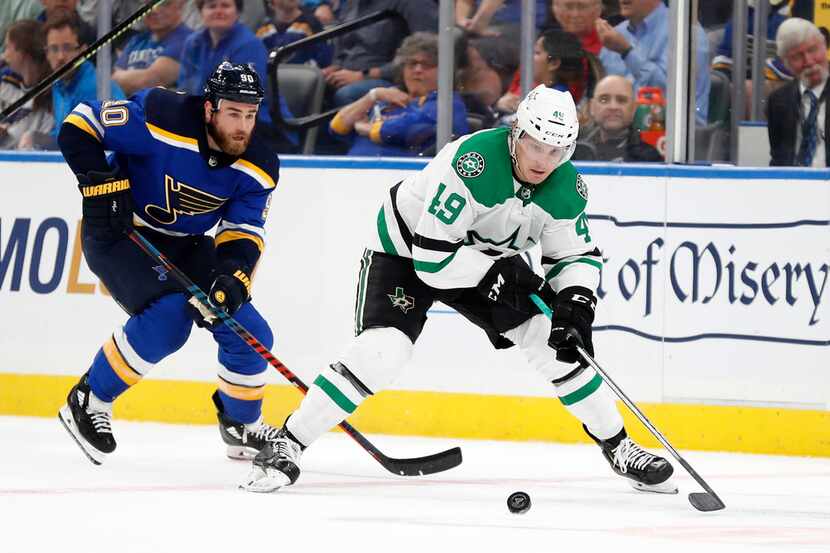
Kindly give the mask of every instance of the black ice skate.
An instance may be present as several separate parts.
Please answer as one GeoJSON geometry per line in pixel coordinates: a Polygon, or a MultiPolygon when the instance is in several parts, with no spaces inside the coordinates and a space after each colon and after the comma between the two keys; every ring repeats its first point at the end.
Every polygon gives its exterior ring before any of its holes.
{"type": "Polygon", "coordinates": [[[607,440],[600,440],[595,437],[583,426],[588,434],[601,446],[603,454],[614,472],[626,478],[628,483],[636,490],[655,493],[678,494],[678,487],[669,479],[673,473],[673,467],[666,459],[652,454],[642,448],[627,436],[625,429],[615,436],[607,440]]]}
{"type": "Polygon", "coordinates": [[[261,418],[254,423],[244,424],[236,422],[225,415],[223,407],[217,391],[213,393],[212,399],[217,409],[217,416],[219,423],[219,429],[222,439],[227,445],[227,456],[232,459],[239,460],[251,460],[264,447],[266,443],[276,438],[279,429],[265,423],[261,418]]]}
{"type": "Polygon", "coordinates": [[[116,446],[111,427],[111,414],[112,404],[101,401],[91,392],[86,375],[69,392],[66,404],[58,411],[59,419],[81,449],[94,464],[100,465],[107,456],[115,450],[116,446]]]}
{"type": "Polygon", "coordinates": [[[274,491],[282,487],[292,485],[299,478],[300,470],[298,463],[303,450],[304,446],[298,442],[288,430],[284,427],[279,430],[277,439],[267,444],[254,458],[252,471],[244,482],[240,484],[240,488],[250,491],[264,493],[274,491]]]}

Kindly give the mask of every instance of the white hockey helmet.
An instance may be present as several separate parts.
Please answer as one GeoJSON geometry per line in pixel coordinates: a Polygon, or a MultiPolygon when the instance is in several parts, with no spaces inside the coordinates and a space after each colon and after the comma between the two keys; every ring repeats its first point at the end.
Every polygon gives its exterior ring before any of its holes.
{"type": "Polygon", "coordinates": [[[515,161],[515,144],[525,133],[538,141],[565,151],[557,166],[561,165],[570,159],[575,149],[579,126],[576,107],[570,92],[557,90],[541,84],[528,93],[518,106],[516,119],[511,134],[511,154],[515,161]]]}

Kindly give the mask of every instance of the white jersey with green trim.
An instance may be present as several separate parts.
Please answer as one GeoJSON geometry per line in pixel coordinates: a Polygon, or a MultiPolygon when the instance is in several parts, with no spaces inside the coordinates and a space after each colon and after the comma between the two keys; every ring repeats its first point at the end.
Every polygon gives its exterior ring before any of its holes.
{"type": "Polygon", "coordinates": [[[524,185],[514,177],[508,143],[509,129],[489,129],[462,137],[446,145],[425,168],[392,188],[378,215],[376,240],[371,249],[412,259],[418,276],[429,286],[441,289],[473,287],[477,285],[496,259],[516,255],[536,245],[541,244],[543,268],[547,279],[556,292],[570,286],[581,286],[597,291],[602,263],[601,255],[589,230],[585,209],[588,194],[586,185],[570,161],[561,165],[545,181],[534,187],[524,185]]]}

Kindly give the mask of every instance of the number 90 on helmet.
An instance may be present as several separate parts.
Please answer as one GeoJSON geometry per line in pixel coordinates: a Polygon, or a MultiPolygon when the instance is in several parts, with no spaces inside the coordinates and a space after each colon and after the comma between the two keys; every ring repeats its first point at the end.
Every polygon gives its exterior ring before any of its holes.
{"type": "Polygon", "coordinates": [[[511,154],[515,159],[515,145],[520,138],[527,135],[546,145],[564,150],[564,154],[557,164],[561,165],[570,159],[575,149],[579,128],[576,106],[570,93],[566,91],[560,91],[541,84],[529,92],[519,105],[517,109],[517,116],[511,134],[511,154]]]}
{"type": "Polygon", "coordinates": [[[207,81],[204,90],[205,100],[210,101],[214,111],[219,110],[219,101],[223,99],[242,103],[259,105],[264,97],[264,90],[259,76],[253,66],[249,64],[235,64],[225,61],[218,65],[207,81]]]}

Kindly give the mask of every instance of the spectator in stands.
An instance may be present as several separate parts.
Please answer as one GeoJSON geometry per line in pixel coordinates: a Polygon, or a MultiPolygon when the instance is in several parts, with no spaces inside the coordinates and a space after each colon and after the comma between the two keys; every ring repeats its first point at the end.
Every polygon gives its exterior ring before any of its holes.
{"type": "Polygon", "coordinates": [[[632,84],[624,77],[617,75],[608,75],[597,83],[590,105],[591,122],[580,129],[578,146],[573,159],[583,160],[641,162],[659,162],[664,159],[655,148],[641,141],[637,130],[632,125],[636,108],[632,84]]]}
{"type": "MultiPolygon", "coordinates": [[[[633,81],[635,91],[644,86],[655,86],[665,90],[667,85],[668,49],[668,31],[670,23],[668,19],[668,9],[662,0],[628,0],[620,5],[622,15],[627,19],[613,28],[605,19],[597,19],[596,26],[603,48],[600,53],[600,59],[607,74],[624,75],[633,81]]],[[[710,87],[708,43],[703,28],[695,24],[697,50],[696,54],[697,68],[695,95],[697,124],[706,124],[708,112],[708,99],[710,87]]]]}
{"type": "Polygon", "coordinates": [[[791,18],[781,24],[776,37],[778,56],[783,59],[787,67],[794,76],[793,80],[779,88],[770,95],[767,106],[768,132],[771,154],[770,166],[784,166],[826,167],[829,156],[827,131],[830,126],[830,110],[827,105],[828,91],[826,86],[828,77],[827,45],[824,36],[812,22],[798,18],[791,18]]]}
{"type": "Polygon", "coordinates": [[[341,5],[340,0],[303,0],[303,4],[304,6],[312,9],[315,16],[324,26],[333,25],[337,20],[337,14],[341,5]]]}
{"type": "MultiPolygon", "coordinates": [[[[787,82],[792,81],[792,76],[779,56],[766,58],[764,70],[765,77],[762,100],[763,104],[771,92],[787,82]]],[[[712,69],[724,73],[731,81],[735,82],[732,73],[732,44],[733,38],[732,23],[728,22],[724,30],[724,33],[712,62],[712,69]]],[[[763,0],[770,4],[767,21],[767,40],[774,40],[779,27],[788,18],[781,11],[784,0],[763,0]]],[[[752,101],[751,63],[749,61],[746,66],[745,84],[745,115],[747,116],[751,113],[752,101]]],[[[747,37],[754,36],[754,6],[747,6],[747,37]]]]}
{"type": "MultiPolygon", "coordinates": [[[[256,36],[260,38],[268,51],[281,47],[319,32],[323,30],[322,25],[310,7],[300,5],[300,0],[271,0],[270,4],[273,15],[265,20],[257,31],[256,36]]],[[[331,63],[334,48],[327,42],[322,42],[297,51],[287,59],[282,60],[282,63],[304,63],[312,61],[319,67],[325,67],[331,63]]]]}
{"type": "MultiPolygon", "coordinates": [[[[0,110],[3,110],[26,94],[30,89],[52,72],[46,58],[42,26],[38,21],[25,19],[10,25],[5,36],[5,50],[3,56],[11,72],[0,77],[0,110]]],[[[22,136],[28,131],[36,131],[47,135],[52,129],[55,121],[52,113],[51,96],[48,92],[38,96],[31,100],[0,124],[0,149],[18,149],[22,136]]]]}
{"type": "MultiPolygon", "coordinates": [[[[373,88],[361,98],[339,110],[330,124],[331,132],[344,137],[353,136],[354,140],[348,155],[412,156],[418,155],[435,144],[437,116],[438,60],[438,37],[433,33],[419,32],[411,35],[404,40],[397,52],[396,60],[401,68],[402,88],[392,87],[381,87],[373,88]]],[[[454,92],[453,105],[453,134],[459,136],[468,132],[465,106],[459,94],[454,92]]]]}
{"type": "Polygon", "coordinates": [[[3,0],[0,4],[0,51],[4,46],[4,40],[6,36],[8,28],[12,23],[26,19],[33,19],[42,11],[42,4],[37,0],[3,0]]]}
{"type": "Polygon", "coordinates": [[[574,35],[579,38],[583,50],[597,57],[602,47],[596,28],[596,22],[602,14],[602,0],[551,0],[551,12],[545,27],[558,27],[565,31],[574,35]]]}
{"type": "MultiPolygon", "coordinates": [[[[469,33],[481,36],[506,36],[512,39],[519,36],[521,20],[521,8],[522,0],[456,0],[455,6],[456,16],[456,24],[469,33]]],[[[536,4],[535,19],[535,25],[537,30],[542,27],[546,19],[549,0],[535,0],[536,4]]]]}
{"type": "MultiPolygon", "coordinates": [[[[178,81],[178,88],[192,94],[202,94],[206,81],[215,68],[224,60],[236,64],[252,64],[264,82],[267,78],[266,61],[267,54],[263,44],[250,29],[239,22],[239,16],[243,6],[243,0],[195,0],[202,17],[204,28],[191,34],[186,40],[184,44],[178,81]]],[[[271,131],[270,138],[278,151],[289,152],[295,150],[299,142],[296,133],[276,128],[272,121],[269,109],[271,99],[266,95],[258,115],[264,131],[271,131]]],[[[283,119],[293,118],[284,99],[280,97],[280,109],[283,119]]]]}
{"type": "Polygon", "coordinates": [[[147,30],[136,35],[130,40],[116,62],[112,77],[128,96],[141,89],[159,86],[169,87],[175,84],[179,74],[181,57],[184,43],[191,31],[182,21],[182,11],[185,0],[167,0],[146,16],[144,20],[147,30]]]}
{"type": "MultiPolygon", "coordinates": [[[[46,135],[31,130],[23,134],[19,144],[20,149],[57,149],[56,135],[62,121],[80,102],[97,99],[95,67],[88,61],[82,63],[78,68],[70,71],[52,86],[52,108],[55,124],[50,134],[46,135]]],[[[46,43],[46,57],[52,70],[56,70],[65,65],[87,46],[80,38],[80,21],[76,12],[64,10],[55,12],[43,27],[46,43]]],[[[111,99],[122,100],[125,96],[117,83],[111,83],[111,99]]]]}
{"type": "MultiPolygon", "coordinates": [[[[533,53],[533,82],[531,89],[540,84],[564,91],[569,91],[578,107],[589,96],[601,74],[601,68],[595,58],[583,50],[579,40],[575,35],[559,29],[548,29],[542,33],[535,43],[533,53]]],[[[522,97],[520,85],[520,72],[517,71],[507,93],[498,100],[496,107],[499,112],[511,116],[504,123],[512,123],[512,116],[515,112],[522,97]]]]}
{"type": "Polygon", "coordinates": [[[78,17],[79,38],[82,44],[90,45],[97,39],[97,31],[81,17],[77,9],[78,4],[78,0],[39,0],[44,8],[38,16],[37,20],[43,23],[50,19],[59,12],[66,10],[71,12],[78,17]]]}
{"type": "MultiPolygon", "coordinates": [[[[468,98],[475,98],[476,103],[488,109],[494,108],[499,99],[507,90],[518,66],[518,52],[504,37],[480,37],[467,40],[466,52],[467,64],[459,73],[459,90],[468,98]]],[[[492,118],[495,119],[495,111],[492,118]]]]}
{"type": "Polygon", "coordinates": [[[421,31],[438,32],[438,16],[437,3],[432,0],[413,1],[401,0],[344,0],[340,15],[344,21],[350,21],[379,10],[388,9],[400,16],[383,20],[345,35],[336,40],[334,60],[323,72],[332,93],[331,102],[334,106],[344,106],[362,97],[372,88],[390,86],[395,76],[394,58],[396,50],[408,34],[421,31]]]}

